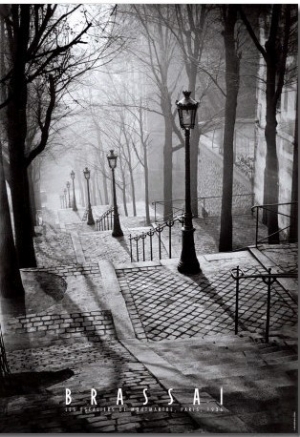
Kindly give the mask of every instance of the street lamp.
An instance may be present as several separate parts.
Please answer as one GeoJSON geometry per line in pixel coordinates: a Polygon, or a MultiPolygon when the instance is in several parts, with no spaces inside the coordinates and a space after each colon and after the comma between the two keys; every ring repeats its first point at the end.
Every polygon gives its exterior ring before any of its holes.
{"type": "Polygon", "coordinates": [[[66,188],[63,190],[64,194],[65,208],[67,208],[67,189],[66,188]]]}
{"type": "Polygon", "coordinates": [[[114,155],[114,151],[110,149],[110,155],[107,155],[108,162],[109,166],[112,171],[113,196],[114,219],[112,236],[115,237],[121,237],[123,236],[123,232],[120,225],[118,210],[116,197],[116,193],[115,178],[114,171],[116,167],[117,161],[117,155],[114,155]]]}
{"type": "Polygon", "coordinates": [[[70,183],[71,182],[67,181],[66,185],[68,192],[68,198],[69,202],[68,203],[68,207],[71,208],[71,204],[70,193],[70,183]]]}
{"type": "Polygon", "coordinates": [[[84,174],[84,176],[87,182],[87,188],[88,200],[87,215],[88,221],[87,219],[87,224],[90,225],[94,225],[95,223],[92,212],[91,204],[90,199],[89,178],[90,180],[90,170],[86,167],[83,172],[84,174]]]}
{"type": "Polygon", "coordinates": [[[195,125],[195,119],[198,106],[198,103],[190,97],[191,92],[187,91],[183,91],[184,97],[180,101],[176,101],[181,128],[185,130],[185,204],[184,225],[182,229],[182,250],[179,264],[178,265],[178,272],[185,274],[196,274],[201,272],[200,266],[195,252],[194,235],[195,230],[193,226],[191,204],[190,181],[190,129],[193,129],[195,125]]]}
{"type": "Polygon", "coordinates": [[[72,170],[70,174],[72,181],[73,194],[73,198],[72,207],[73,211],[77,211],[77,207],[75,193],[75,181],[74,183],[75,176],[75,172],[72,170]]]}

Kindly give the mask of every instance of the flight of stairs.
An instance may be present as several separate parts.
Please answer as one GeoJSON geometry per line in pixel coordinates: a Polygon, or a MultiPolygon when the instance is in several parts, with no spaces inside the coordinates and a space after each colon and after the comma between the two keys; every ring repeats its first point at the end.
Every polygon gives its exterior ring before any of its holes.
{"type": "Polygon", "coordinates": [[[269,433],[274,432],[295,433],[295,415],[297,411],[297,371],[298,367],[297,356],[297,340],[270,333],[270,343],[265,343],[262,336],[248,332],[243,332],[241,336],[225,335],[208,336],[186,340],[168,341],[163,341],[150,347],[155,349],[156,353],[175,365],[182,373],[189,377],[202,392],[206,392],[216,399],[219,399],[220,387],[223,387],[224,406],[232,413],[246,424],[250,432],[269,433]]]}

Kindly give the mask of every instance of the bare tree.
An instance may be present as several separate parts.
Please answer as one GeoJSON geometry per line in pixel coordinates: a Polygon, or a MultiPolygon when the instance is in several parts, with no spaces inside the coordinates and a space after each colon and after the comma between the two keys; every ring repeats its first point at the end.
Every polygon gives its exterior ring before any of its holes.
{"type": "Polygon", "coordinates": [[[174,93],[180,71],[174,75],[174,70],[171,71],[172,63],[176,49],[176,41],[172,33],[169,28],[165,26],[160,18],[161,13],[160,8],[164,9],[163,13],[167,16],[174,13],[174,9],[169,5],[133,5],[134,15],[138,21],[142,30],[141,34],[145,39],[145,44],[137,50],[135,49],[134,54],[139,61],[147,67],[148,71],[148,78],[155,86],[157,90],[157,100],[152,100],[158,114],[163,117],[164,125],[163,167],[163,178],[164,217],[167,218],[172,215],[172,190],[173,180],[172,173],[173,133],[174,115],[171,108],[172,94],[174,93]]]}
{"type": "Polygon", "coordinates": [[[0,104],[0,108],[6,107],[7,117],[7,135],[9,166],[9,175],[8,179],[11,189],[16,238],[16,244],[19,266],[24,267],[36,265],[32,238],[33,230],[30,208],[30,201],[27,169],[31,162],[46,148],[53,113],[58,96],[62,93],[85,72],[93,68],[107,47],[112,41],[107,34],[107,27],[104,26],[103,39],[107,38],[107,44],[103,44],[100,51],[93,53],[83,47],[87,42],[89,32],[92,26],[92,18],[88,11],[80,6],[56,5],[2,5],[0,12],[5,24],[5,35],[9,52],[7,59],[5,75],[1,78],[1,84],[7,91],[5,100],[0,104]],[[46,103],[39,115],[40,139],[30,151],[26,151],[26,140],[28,133],[28,86],[37,81],[41,84],[43,98],[46,103]],[[73,30],[69,24],[70,18],[82,12],[83,24],[81,28],[73,30]]]}
{"type": "Polygon", "coordinates": [[[264,184],[264,204],[273,204],[269,208],[267,215],[267,221],[269,237],[269,243],[279,243],[278,226],[278,189],[279,185],[278,162],[276,143],[276,132],[277,122],[276,118],[277,110],[277,105],[280,100],[284,84],[286,80],[287,66],[287,58],[292,45],[291,40],[292,32],[295,32],[295,25],[297,21],[297,6],[296,11],[292,18],[291,12],[294,5],[284,5],[277,4],[268,6],[266,14],[270,18],[270,23],[266,30],[268,33],[266,42],[264,47],[255,32],[255,27],[251,24],[244,7],[239,6],[239,12],[247,30],[255,46],[261,55],[266,65],[266,118],[265,135],[267,148],[264,184]]]}
{"type": "MultiPolygon", "coordinates": [[[[191,4],[185,5],[175,5],[175,16],[170,17],[172,21],[168,21],[162,10],[160,10],[160,17],[163,22],[175,36],[178,45],[182,54],[183,62],[188,80],[188,90],[191,91],[192,96],[198,100],[199,85],[201,85],[199,72],[199,68],[201,64],[201,58],[207,42],[205,36],[207,28],[207,16],[209,9],[209,5],[191,4]]],[[[191,193],[192,211],[194,216],[198,217],[198,164],[199,142],[201,132],[198,123],[198,116],[194,127],[196,128],[192,131],[191,140],[191,193]]],[[[184,143],[181,133],[175,126],[172,126],[181,141],[181,147],[184,143]]]]}

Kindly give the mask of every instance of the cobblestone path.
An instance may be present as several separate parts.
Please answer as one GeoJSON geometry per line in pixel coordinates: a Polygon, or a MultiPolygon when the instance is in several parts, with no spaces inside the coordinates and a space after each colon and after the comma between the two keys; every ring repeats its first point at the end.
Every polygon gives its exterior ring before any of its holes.
{"type": "Polygon", "coordinates": [[[81,234],[80,237],[81,246],[83,251],[86,262],[90,263],[104,259],[108,260],[114,263],[126,263],[130,262],[130,251],[129,247],[128,242],[125,238],[113,238],[110,231],[101,231],[103,232],[85,233],[81,234]]]}
{"type": "MultiPolygon", "coordinates": [[[[116,270],[120,284],[135,331],[138,338],[158,341],[164,339],[181,339],[201,335],[221,333],[233,333],[235,312],[235,283],[227,269],[214,274],[208,273],[194,276],[192,280],[180,277],[162,266],[116,270]]],[[[251,330],[264,331],[265,327],[267,287],[262,280],[241,280],[239,314],[240,330],[251,330]]],[[[295,325],[297,321],[297,315],[295,305],[289,295],[281,288],[279,284],[275,283],[272,288],[271,311],[271,329],[278,329],[284,325],[295,325]]],[[[244,269],[245,274],[252,274],[266,271],[261,268],[250,267],[244,269]]]]}
{"type": "Polygon", "coordinates": [[[66,265],[76,263],[76,258],[72,241],[71,235],[68,233],[59,231],[58,229],[46,223],[43,228],[43,234],[35,237],[34,242],[34,247],[35,247],[37,263],[39,267],[45,267],[61,265],[66,265]]]}
{"type": "Polygon", "coordinates": [[[8,353],[8,357],[15,380],[21,380],[22,371],[27,381],[15,388],[16,394],[7,400],[0,399],[1,422],[0,420],[0,432],[158,432],[191,432],[198,428],[196,424],[177,402],[173,402],[172,407],[168,407],[169,398],[168,393],[146,369],[119,343],[112,341],[102,343],[100,348],[90,345],[73,345],[61,347],[53,346],[46,349],[38,348],[8,353]],[[72,404],[66,408],[65,401],[65,388],[71,389],[72,404]],[[90,406],[91,388],[97,390],[96,405],[90,406]],[[122,389],[123,404],[116,405],[118,389],[122,389]],[[148,405],[143,407],[144,402],[143,389],[147,389],[148,405]],[[57,374],[62,380],[52,384],[57,374]],[[47,374],[41,373],[47,369],[47,374]],[[58,373],[52,375],[49,371],[58,373]]]}

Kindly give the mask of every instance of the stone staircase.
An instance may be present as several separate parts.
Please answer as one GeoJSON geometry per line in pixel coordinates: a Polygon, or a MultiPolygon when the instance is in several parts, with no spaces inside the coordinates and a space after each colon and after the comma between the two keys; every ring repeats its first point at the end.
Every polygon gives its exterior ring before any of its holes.
{"type": "Polygon", "coordinates": [[[283,432],[288,433],[297,432],[294,418],[297,410],[297,378],[298,360],[296,339],[292,340],[284,339],[276,333],[271,333],[272,340],[269,344],[264,343],[263,337],[249,332],[242,332],[242,336],[226,335],[207,336],[184,340],[154,342],[149,344],[151,350],[169,363],[172,363],[181,374],[190,379],[192,387],[197,387],[214,398],[218,400],[221,386],[223,390],[224,407],[244,423],[250,432],[283,432]]]}

